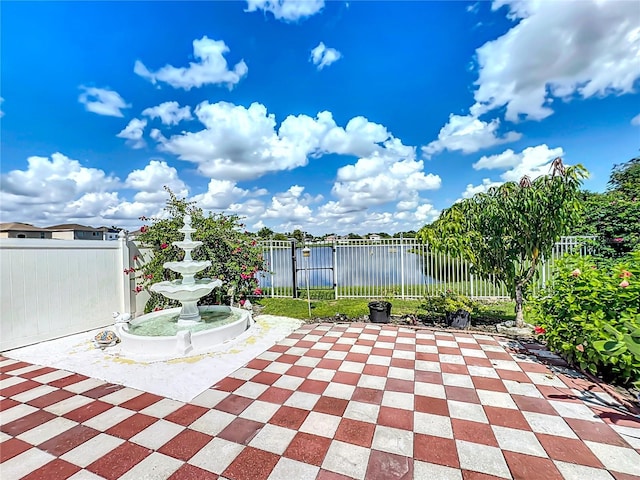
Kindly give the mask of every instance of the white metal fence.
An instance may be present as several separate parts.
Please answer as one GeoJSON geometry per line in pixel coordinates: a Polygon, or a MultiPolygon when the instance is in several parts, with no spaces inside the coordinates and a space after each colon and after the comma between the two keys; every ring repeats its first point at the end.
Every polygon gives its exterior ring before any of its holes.
{"type": "Polygon", "coordinates": [[[122,272],[129,264],[129,255],[126,243],[124,238],[114,242],[100,241],[36,239],[0,239],[0,351],[1,351],[113,324],[112,311],[131,311],[132,291],[128,280],[122,272]]]}
{"type": "MultiPolygon", "coordinates": [[[[437,252],[415,239],[392,238],[377,240],[340,240],[335,242],[308,244],[310,255],[305,258],[302,253],[303,246],[289,241],[266,241],[262,243],[266,269],[259,277],[264,296],[277,297],[294,297],[307,288],[307,282],[315,298],[375,297],[417,298],[437,294],[446,290],[452,290],[473,298],[485,298],[508,297],[508,292],[502,287],[473,275],[469,264],[461,259],[437,252]]],[[[550,276],[554,260],[569,252],[587,253],[586,237],[563,237],[554,247],[551,258],[541,264],[534,288],[543,287],[550,276]]]]}

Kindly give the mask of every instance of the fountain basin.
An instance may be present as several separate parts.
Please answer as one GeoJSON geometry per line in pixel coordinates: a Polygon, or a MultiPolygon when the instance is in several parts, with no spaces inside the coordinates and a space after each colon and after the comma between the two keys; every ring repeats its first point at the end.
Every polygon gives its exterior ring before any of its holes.
{"type": "Polygon", "coordinates": [[[211,261],[208,260],[204,261],[194,261],[186,262],[182,261],[178,262],[167,262],[163,264],[163,267],[170,270],[183,275],[193,275],[203,270],[211,265],[211,261]]]}
{"type": "Polygon", "coordinates": [[[188,326],[180,325],[178,319],[181,309],[180,307],[149,313],[137,318],[129,324],[115,324],[117,333],[121,340],[121,351],[124,356],[128,353],[150,357],[165,357],[169,355],[181,356],[203,353],[213,347],[240,335],[252,325],[253,320],[250,312],[242,309],[225,306],[200,306],[199,311],[204,321],[188,326]],[[154,335],[154,326],[142,334],[135,334],[138,327],[144,327],[148,324],[155,322],[162,324],[165,318],[167,323],[176,323],[168,326],[174,330],[175,334],[154,335]],[[215,317],[212,321],[207,321],[211,316],[215,317]]]}
{"type": "Polygon", "coordinates": [[[164,281],[152,285],[151,290],[164,296],[171,299],[183,302],[188,302],[195,301],[209,294],[213,289],[222,285],[222,281],[218,279],[213,280],[209,279],[200,279],[186,284],[184,280],[164,281]]]}

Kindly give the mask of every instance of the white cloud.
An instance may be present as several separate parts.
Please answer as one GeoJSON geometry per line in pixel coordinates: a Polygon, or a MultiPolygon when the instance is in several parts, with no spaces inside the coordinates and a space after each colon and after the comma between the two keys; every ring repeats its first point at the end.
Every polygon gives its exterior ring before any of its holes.
{"type": "MultiPolygon", "coordinates": [[[[4,113],[1,109],[0,111],[0,117],[1,119],[4,115],[4,113]]],[[[4,102],[4,98],[2,97],[0,97],[0,105],[4,102]]]]}
{"type": "Polygon", "coordinates": [[[195,132],[186,132],[166,138],[154,129],[150,136],[160,143],[160,148],[176,155],[181,159],[193,162],[197,165],[200,173],[211,178],[235,181],[254,179],[270,172],[288,170],[306,165],[310,156],[316,157],[329,153],[364,156],[391,146],[389,133],[383,126],[369,121],[363,117],[353,117],[344,128],[337,126],[330,112],[321,112],[314,118],[304,115],[288,116],[276,131],[276,116],[268,113],[265,106],[259,103],[253,103],[248,108],[225,102],[211,104],[204,102],[195,107],[195,115],[206,129],[195,132]]]}
{"type": "Polygon", "coordinates": [[[143,138],[144,129],[147,124],[147,120],[134,118],[128,124],[125,128],[116,135],[117,137],[126,139],[128,144],[134,149],[140,149],[147,145],[143,138]]]}
{"type": "Polygon", "coordinates": [[[116,92],[112,90],[93,87],[80,86],[79,88],[84,91],[79,96],[78,101],[84,105],[86,110],[101,115],[119,117],[123,117],[122,109],[130,108],[132,106],[126,103],[122,97],[116,92]]]}
{"type": "Polygon", "coordinates": [[[277,20],[288,21],[292,22],[312,16],[321,11],[324,6],[324,0],[247,0],[247,7],[246,12],[253,12],[259,10],[272,13],[277,20]]]}
{"type": "Polygon", "coordinates": [[[551,149],[545,144],[533,147],[529,147],[517,154],[513,150],[509,149],[500,154],[489,156],[484,156],[477,162],[473,165],[474,169],[508,169],[500,175],[503,181],[519,181],[525,174],[533,179],[550,172],[551,163],[555,158],[564,156],[564,150],[560,147],[551,149]]]}
{"type": "Polygon", "coordinates": [[[165,125],[175,125],[184,120],[188,120],[192,119],[191,111],[189,106],[180,107],[177,101],[171,101],[169,102],[165,102],[157,106],[147,108],[142,111],[142,115],[148,116],[152,119],[156,118],[160,118],[162,123],[165,125]]]}
{"type": "Polygon", "coordinates": [[[266,209],[264,213],[264,218],[276,218],[282,223],[299,222],[308,223],[312,217],[312,211],[309,205],[317,201],[321,200],[322,197],[314,197],[308,194],[303,194],[305,188],[298,185],[294,185],[285,192],[279,193],[273,196],[270,204],[266,209]]]}
{"type": "Polygon", "coordinates": [[[168,197],[164,187],[168,187],[179,197],[185,197],[188,193],[188,188],[179,177],[176,169],[168,165],[165,161],[157,160],[151,160],[147,166],[143,169],[133,170],[127,177],[124,185],[128,188],[138,190],[134,197],[135,201],[148,204],[148,203],[157,204],[158,207],[162,206],[168,197]]]}
{"type": "MultiPolygon", "coordinates": [[[[233,204],[250,195],[251,191],[240,188],[233,182],[226,180],[219,180],[211,179],[209,182],[207,192],[194,196],[191,200],[195,201],[201,207],[210,210],[226,210],[233,204]]],[[[267,191],[261,190],[260,193],[263,194],[267,191]]]]}
{"type": "Polygon", "coordinates": [[[150,71],[141,61],[137,60],[134,66],[134,72],[144,78],[149,79],[154,85],[158,82],[164,82],[175,88],[181,88],[188,91],[192,88],[210,84],[224,84],[231,88],[241,80],[247,74],[248,70],[246,63],[242,60],[235,65],[230,71],[224,55],[230,51],[224,41],[211,40],[206,35],[200,39],[193,41],[193,55],[198,61],[189,63],[189,67],[176,67],[167,65],[154,72],[150,71]]]}
{"type": "Polygon", "coordinates": [[[630,123],[635,126],[640,126],[640,114],[639,114],[632,118],[632,119],[630,123]]]}
{"type": "Polygon", "coordinates": [[[504,6],[509,9],[508,16],[518,23],[504,35],[481,46],[476,52],[479,69],[478,87],[474,94],[476,103],[470,112],[475,115],[506,106],[505,119],[515,122],[523,116],[529,119],[540,120],[552,114],[551,102],[557,97],[567,101],[576,96],[584,98],[629,93],[634,90],[634,83],[640,76],[640,18],[636,1],[586,0],[578,1],[495,0],[491,9],[497,10],[504,6]]]}
{"type": "Polygon", "coordinates": [[[472,184],[468,184],[465,190],[462,194],[462,198],[470,198],[479,193],[484,193],[488,191],[492,187],[496,187],[500,186],[503,182],[496,182],[492,181],[488,178],[484,178],[481,184],[475,186],[472,184]]]}
{"type": "Polygon", "coordinates": [[[316,47],[311,50],[310,61],[316,66],[318,70],[322,70],[323,68],[332,64],[340,59],[342,55],[339,51],[333,48],[327,48],[323,42],[320,42],[316,47]]]}
{"type": "Polygon", "coordinates": [[[423,153],[428,157],[446,150],[453,151],[461,151],[466,154],[475,152],[479,150],[497,145],[519,140],[523,136],[519,133],[511,131],[502,136],[499,136],[500,119],[496,118],[488,122],[483,121],[473,115],[466,115],[466,116],[451,114],[448,122],[440,131],[437,140],[433,141],[423,148],[423,153]]]}

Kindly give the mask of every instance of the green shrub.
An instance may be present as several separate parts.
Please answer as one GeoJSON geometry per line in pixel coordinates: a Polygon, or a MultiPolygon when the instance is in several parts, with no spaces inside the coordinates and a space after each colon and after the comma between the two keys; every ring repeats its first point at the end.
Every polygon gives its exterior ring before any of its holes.
{"type": "Polygon", "coordinates": [[[634,252],[627,257],[616,262],[597,263],[593,257],[567,256],[556,262],[556,270],[548,287],[537,294],[528,305],[529,319],[537,325],[536,331],[542,333],[549,347],[582,369],[602,376],[605,380],[625,384],[640,382],[640,358],[636,344],[640,338],[640,252],[634,252]]]}
{"type": "Polygon", "coordinates": [[[177,306],[180,304],[149,290],[152,284],[162,281],[180,279],[180,275],[164,268],[164,262],[183,260],[184,251],[172,245],[172,242],[183,240],[184,235],[178,231],[183,225],[184,214],[190,214],[192,218],[192,227],[197,230],[192,236],[193,240],[202,241],[202,245],[192,252],[193,260],[210,260],[212,265],[198,274],[197,278],[217,278],[223,280],[223,286],[215,289],[208,295],[202,298],[199,303],[203,305],[209,305],[261,293],[256,276],[264,267],[261,248],[244,229],[239,217],[234,215],[212,214],[205,215],[202,209],[183,199],[179,199],[168,189],[169,196],[163,217],[151,219],[141,217],[142,221],[151,220],[150,224],[144,226],[138,238],[141,248],[149,249],[151,253],[143,258],[137,258],[136,268],[124,273],[135,275],[136,281],[135,292],[147,290],[151,296],[145,307],[145,312],[177,306]]]}
{"type": "Polygon", "coordinates": [[[446,290],[434,296],[427,296],[422,303],[421,308],[426,311],[427,315],[443,316],[447,314],[455,313],[461,309],[470,313],[474,310],[474,302],[466,296],[457,293],[451,290],[446,290]]]}

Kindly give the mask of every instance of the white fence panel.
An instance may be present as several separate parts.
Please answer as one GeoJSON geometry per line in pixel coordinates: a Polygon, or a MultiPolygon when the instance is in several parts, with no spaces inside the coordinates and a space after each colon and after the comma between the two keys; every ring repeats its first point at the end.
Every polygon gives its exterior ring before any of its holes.
{"type": "Polygon", "coordinates": [[[130,292],[128,284],[122,275],[126,263],[128,267],[128,250],[123,239],[111,242],[103,241],[32,239],[1,239],[0,247],[0,351],[6,350],[113,324],[112,311],[130,311],[130,292]]]}

